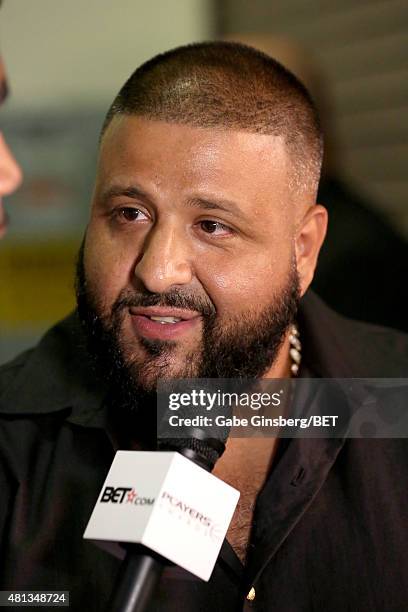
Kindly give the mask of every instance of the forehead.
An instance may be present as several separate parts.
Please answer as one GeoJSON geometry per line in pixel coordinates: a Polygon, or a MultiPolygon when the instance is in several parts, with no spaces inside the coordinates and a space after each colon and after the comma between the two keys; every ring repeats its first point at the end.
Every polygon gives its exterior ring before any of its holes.
{"type": "Polygon", "coordinates": [[[236,190],[245,183],[250,183],[253,190],[270,186],[285,188],[289,184],[288,177],[290,162],[283,139],[280,137],[232,130],[205,128],[148,119],[137,116],[120,116],[114,118],[106,131],[101,143],[99,166],[99,178],[107,181],[115,179],[119,175],[137,175],[145,173],[162,182],[169,178],[195,185],[210,182],[218,186],[236,190]]]}

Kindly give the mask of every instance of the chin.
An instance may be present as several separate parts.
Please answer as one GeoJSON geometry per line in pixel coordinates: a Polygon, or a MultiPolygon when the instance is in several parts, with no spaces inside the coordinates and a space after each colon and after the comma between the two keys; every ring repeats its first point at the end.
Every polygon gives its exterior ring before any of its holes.
{"type": "Polygon", "coordinates": [[[137,362],[133,361],[131,368],[132,376],[137,386],[148,391],[156,390],[158,381],[168,381],[173,379],[190,378],[196,377],[198,370],[196,362],[191,354],[176,355],[170,354],[153,357],[150,355],[145,357],[145,359],[137,362]]]}

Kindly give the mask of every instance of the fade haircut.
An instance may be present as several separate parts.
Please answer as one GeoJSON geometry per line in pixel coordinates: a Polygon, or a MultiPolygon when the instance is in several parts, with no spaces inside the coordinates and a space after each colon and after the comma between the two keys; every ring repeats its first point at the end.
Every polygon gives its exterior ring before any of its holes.
{"type": "Polygon", "coordinates": [[[290,178],[291,186],[297,192],[310,191],[315,198],[321,169],[323,144],[319,118],[314,104],[306,88],[294,75],[278,62],[260,51],[239,43],[223,42],[206,42],[179,47],[158,55],[140,66],[130,77],[119,92],[108,112],[103,125],[101,137],[114,117],[118,115],[138,115],[150,119],[190,125],[205,128],[229,129],[283,137],[293,166],[290,178]]]}

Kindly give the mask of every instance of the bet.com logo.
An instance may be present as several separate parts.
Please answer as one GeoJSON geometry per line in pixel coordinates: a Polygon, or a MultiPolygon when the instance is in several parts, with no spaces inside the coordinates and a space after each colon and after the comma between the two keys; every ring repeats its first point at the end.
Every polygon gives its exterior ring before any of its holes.
{"type": "Polygon", "coordinates": [[[99,501],[102,503],[128,504],[141,505],[153,505],[155,500],[154,498],[143,497],[138,494],[134,488],[128,487],[116,487],[106,486],[103,491],[99,501]]]}

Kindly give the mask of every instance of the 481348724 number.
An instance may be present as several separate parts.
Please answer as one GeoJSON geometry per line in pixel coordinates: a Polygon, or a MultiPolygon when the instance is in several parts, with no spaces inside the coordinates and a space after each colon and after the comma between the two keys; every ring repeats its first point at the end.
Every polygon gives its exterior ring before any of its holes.
{"type": "Polygon", "coordinates": [[[29,607],[34,606],[38,607],[43,606],[57,606],[55,607],[69,606],[69,591],[0,591],[0,606],[25,606],[29,607]]]}

